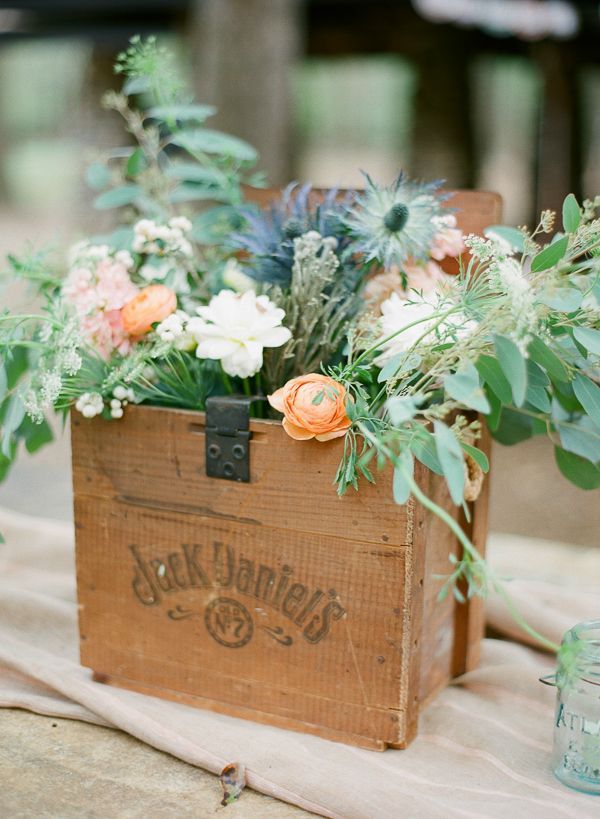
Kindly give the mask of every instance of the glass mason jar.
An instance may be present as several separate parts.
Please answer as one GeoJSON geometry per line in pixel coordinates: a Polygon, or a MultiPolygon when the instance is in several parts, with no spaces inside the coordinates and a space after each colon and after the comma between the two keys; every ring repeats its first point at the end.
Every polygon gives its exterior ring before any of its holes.
{"type": "Polygon", "coordinates": [[[565,785],[583,792],[600,795],[600,620],[582,622],[568,631],[563,638],[558,657],[558,667],[555,676],[542,680],[557,687],[557,702],[554,726],[554,746],[552,762],[555,775],[565,785]]]}

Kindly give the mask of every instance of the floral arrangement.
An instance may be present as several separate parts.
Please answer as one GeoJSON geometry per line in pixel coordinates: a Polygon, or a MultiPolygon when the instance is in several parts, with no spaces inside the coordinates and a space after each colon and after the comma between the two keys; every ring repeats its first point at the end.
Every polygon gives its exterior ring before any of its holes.
{"type": "Polygon", "coordinates": [[[466,579],[470,595],[501,587],[455,520],[423,493],[413,476],[415,459],[445,478],[454,503],[467,509],[489,465],[477,445],[482,415],[496,439],[510,445],[540,433],[550,437],[559,470],[583,490],[600,487],[600,198],[579,204],[572,194],[564,201],[561,230],[553,233],[554,214],[546,210],[535,230],[491,226],[484,236],[463,236],[438,184],[415,183],[400,175],[390,186],[380,186],[367,176],[363,192],[318,194],[309,187],[290,186],[271,207],[261,211],[244,199],[244,183],[261,183],[252,172],[257,153],[243,141],[205,127],[213,109],[188,102],[167,54],[152,41],[135,40],[116,65],[125,79],[122,93],[106,95],[105,105],[122,116],[133,143],[92,164],[86,179],[98,191],[97,208],[119,208],[121,225],[114,233],[80,241],[56,267],[44,254],[9,259],[13,275],[33,281],[45,302],[41,315],[0,314],[0,418],[2,425],[0,477],[8,471],[21,441],[32,452],[52,437],[45,415],[73,407],[85,417],[118,422],[131,402],[201,409],[210,395],[236,393],[265,397],[255,412],[281,419],[285,430],[295,441],[339,439],[340,465],[335,481],[340,493],[377,479],[378,470],[391,463],[395,500],[402,505],[412,496],[446,521],[465,547],[440,592],[462,598],[458,580],[466,579]],[[441,262],[460,256],[459,275],[445,274],[441,262]]]}

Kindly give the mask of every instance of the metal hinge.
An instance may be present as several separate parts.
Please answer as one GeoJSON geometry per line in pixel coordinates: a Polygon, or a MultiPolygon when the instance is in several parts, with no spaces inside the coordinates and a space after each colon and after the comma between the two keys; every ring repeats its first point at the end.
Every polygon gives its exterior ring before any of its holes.
{"type": "Polygon", "coordinates": [[[242,482],[250,482],[250,443],[251,433],[249,428],[250,420],[250,405],[259,398],[251,396],[228,396],[214,396],[207,399],[206,404],[205,448],[207,476],[242,482]]]}

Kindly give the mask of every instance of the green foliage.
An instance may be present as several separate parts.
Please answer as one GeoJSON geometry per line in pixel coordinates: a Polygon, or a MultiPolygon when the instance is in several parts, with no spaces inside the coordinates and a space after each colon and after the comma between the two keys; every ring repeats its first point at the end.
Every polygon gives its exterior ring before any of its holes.
{"type": "Polygon", "coordinates": [[[578,326],[573,329],[574,338],[588,351],[596,356],[600,356],[600,330],[586,327],[580,327],[578,326]]]}
{"type": "Polygon", "coordinates": [[[587,459],[558,447],[554,448],[556,462],[559,469],[565,478],[583,490],[591,490],[600,488],[600,465],[596,465],[592,463],[587,459]]]}
{"type": "Polygon", "coordinates": [[[500,225],[493,225],[486,229],[486,235],[492,234],[497,236],[508,243],[515,251],[523,252],[525,249],[524,234],[516,228],[500,225]]]}
{"type": "Polygon", "coordinates": [[[535,273],[547,270],[558,264],[563,258],[567,249],[569,241],[568,237],[564,237],[547,246],[532,259],[531,266],[531,270],[535,273]]]}
{"type": "Polygon", "coordinates": [[[401,505],[407,502],[411,493],[411,480],[413,476],[414,466],[414,459],[409,449],[403,449],[398,457],[394,468],[393,481],[393,494],[395,502],[401,505]]]}
{"type": "Polygon", "coordinates": [[[437,456],[447,482],[452,499],[458,506],[462,503],[465,480],[465,465],[461,445],[452,430],[445,424],[436,420],[434,424],[434,432],[437,456]]]}
{"type": "Polygon", "coordinates": [[[443,380],[445,391],[463,406],[486,414],[490,412],[490,405],[480,384],[479,374],[476,368],[472,363],[467,361],[456,373],[446,375],[443,380]]]}
{"type": "Polygon", "coordinates": [[[581,212],[576,198],[571,192],[565,199],[563,203],[562,212],[563,227],[566,233],[575,233],[581,222],[581,212]]]}
{"type": "Polygon", "coordinates": [[[497,359],[501,369],[511,387],[514,402],[517,407],[521,407],[525,399],[527,388],[527,367],[526,360],[518,347],[511,339],[504,336],[498,335],[494,340],[497,359]]]}

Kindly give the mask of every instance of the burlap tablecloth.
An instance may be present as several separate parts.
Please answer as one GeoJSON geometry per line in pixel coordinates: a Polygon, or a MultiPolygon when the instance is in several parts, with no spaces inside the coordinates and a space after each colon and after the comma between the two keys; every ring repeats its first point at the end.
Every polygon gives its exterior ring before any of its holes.
{"type": "MultiPolygon", "coordinates": [[[[515,642],[486,639],[480,668],[466,675],[440,695],[422,715],[418,739],[405,751],[368,752],[316,738],[211,713],[95,683],[89,670],[79,666],[72,533],[70,525],[35,519],[0,510],[0,528],[7,540],[0,548],[0,705],[116,727],[187,762],[218,773],[227,762],[242,761],[246,765],[250,787],[326,816],[353,819],[441,817],[495,817],[517,819],[600,816],[600,799],[575,793],[561,786],[550,773],[554,691],[539,684],[538,677],[552,671],[553,659],[515,642]]],[[[509,582],[510,593],[531,623],[556,642],[574,622],[600,616],[600,551],[499,535],[492,539],[492,559],[500,574],[517,576],[509,582]]],[[[499,600],[489,600],[488,619],[496,632],[520,638],[499,600]]]]}

